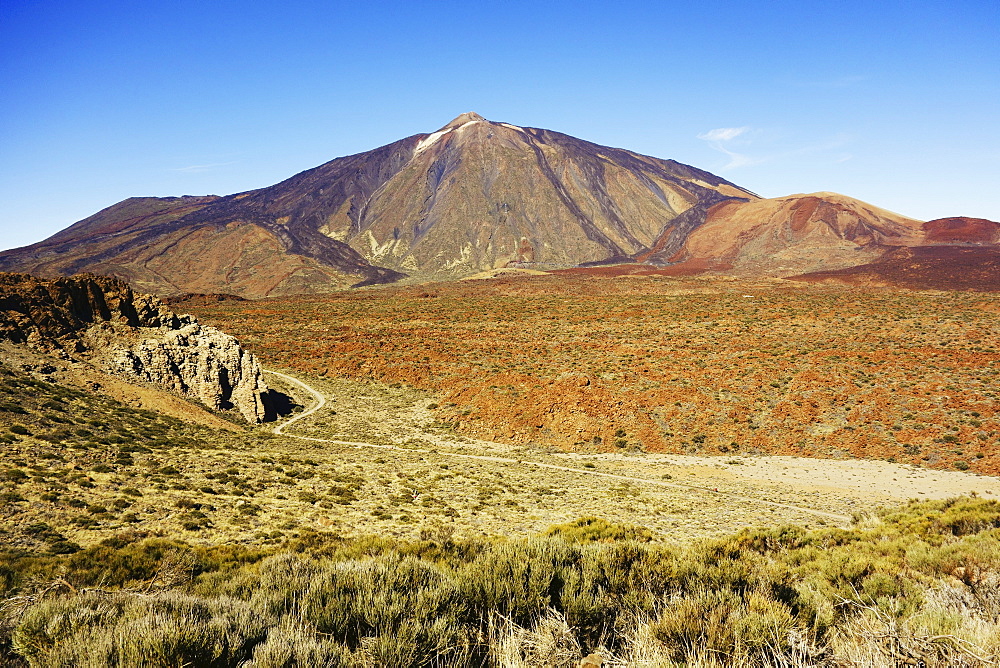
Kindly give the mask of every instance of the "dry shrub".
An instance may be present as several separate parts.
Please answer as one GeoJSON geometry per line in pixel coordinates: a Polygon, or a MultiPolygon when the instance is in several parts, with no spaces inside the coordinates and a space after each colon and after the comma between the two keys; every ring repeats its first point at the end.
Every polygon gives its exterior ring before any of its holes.
{"type": "Polygon", "coordinates": [[[784,649],[769,647],[765,651],[752,654],[735,651],[722,651],[709,647],[707,639],[701,638],[690,644],[678,655],[676,648],[663,643],[657,634],[660,620],[636,617],[621,629],[620,637],[622,642],[612,660],[604,665],[616,668],[811,668],[841,668],[822,649],[814,646],[807,636],[797,629],[790,630],[784,649]]]}
{"type": "Polygon", "coordinates": [[[992,527],[1000,508],[984,503],[912,503],[869,529],[797,531],[764,529],[680,549],[634,542],[570,544],[559,538],[481,541],[440,545],[373,540],[344,541],[315,553],[278,553],[258,562],[202,557],[203,568],[216,569],[184,582],[194,562],[183,554],[164,550],[156,568],[149,545],[105,549],[120,591],[88,589],[78,583],[96,577],[96,553],[47,559],[39,571],[36,561],[7,560],[19,593],[5,600],[0,656],[11,658],[7,646],[34,666],[196,666],[260,668],[325,665],[399,668],[517,666],[571,666],[595,646],[608,645],[616,654],[603,653],[610,666],[725,666],[742,668],[890,666],[922,661],[933,667],[977,668],[1000,664],[1000,533],[992,527]],[[25,573],[54,574],[60,565],[73,567],[53,586],[27,590],[25,573]],[[974,535],[955,536],[955,527],[984,527],[974,535]],[[136,572],[148,578],[136,584],[136,572]]]}
{"type": "Polygon", "coordinates": [[[488,639],[490,660],[500,668],[576,668],[583,654],[579,643],[565,616],[557,611],[549,609],[539,618],[534,626],[529,629],[518,625],[508,617],[498,614],[492,616],[489,623],[488,639]]]}
{"type": "Polygon", "coordinates": [[[804,635],[789,607],[761,591],[751,591],[744,595],[724,590],[703,590],[698,592],[675,597],[667,603],[655,622],[649,625],[649,633],[663,645],[665,652],[674,662],[686,662],[696,657],[716,657],[727,662],[783,662],[795,660],[808,660],[817,653],[812,644],[804,639],[804,635]]]}
{"type": "Polygon", "coordinates": [[[267,622],[245,602],[221,597],[206,600],[177,592],[163,592],[148,596],[87,592],[71,598],[44,600],[26,611],[12,638],[13,648],[33,665],[42,668],[70,667],[91,668],[121,666],[171,667],[181,665],[195,665],[213,668],[233,665],[250,657],[250,650],[266,636],[267,622]]]}
{"type": "Polygon", "coordinates": [[[296,621],[287,618],[270,630],[266,640],[255,648],[251,661],[241,664],[241,668],[333,668],[361,666],[361,661],[348,650],[331,640],[317,636],[315,630],[296,621]]]}
{"type": "Polygon", "coordinates": [[[983,668],[1000,665],[1000,620],[992,609],[983,605],[983,600],[991,600],[998,593],[1000,578],[994,574],[984,586],[993,590],[986,599],[957,580],[939,580],[926,591],[924,605],[917,613],[900,619],[877,607],[847,601],[857,612],[831,632],[831,647],[836,657],[849,665],[924,665],[928,668],[983,668]]]}

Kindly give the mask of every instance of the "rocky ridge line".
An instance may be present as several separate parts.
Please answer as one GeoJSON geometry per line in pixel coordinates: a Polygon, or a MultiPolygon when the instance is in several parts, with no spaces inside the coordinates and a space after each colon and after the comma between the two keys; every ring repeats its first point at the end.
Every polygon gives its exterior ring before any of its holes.
{"type": "Polygon", "coordinates": [[[45,281],[26,274],[0,273],[0,339],[69,357],[73,354],[83,355],[108,372],[134,382],[151,383],[196,399],[214,409],[236,409],[251,424],[274,418],[269,389],[263,380],[262,368],[254,356],[241,348],[236,339],[215,328],[198,323],[192,316],[174,314],[154,296],[134,293],[128,285],[119,279],[88,274],[45,281]]]}

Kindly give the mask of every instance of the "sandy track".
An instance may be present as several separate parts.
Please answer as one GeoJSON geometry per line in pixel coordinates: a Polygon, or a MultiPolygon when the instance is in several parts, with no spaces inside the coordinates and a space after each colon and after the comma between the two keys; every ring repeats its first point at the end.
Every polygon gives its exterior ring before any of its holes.
{"type": "Polygon", "coordinates": [[[318,402],[300,414],[278,425],[273,430],[274,434],[281,435],[295,436],[288,434],[284,434],[284,429],[322,409],[326,404],[326,399],[322,394],[298,379],[289,375],[275,371],[265,370],[265,372],[279,377],[299,387],[311,395],[318,402]]]}
{"type": "MultiPolygon", "coordinates": [[[[956,471],[923,468],[877,460],[846,459],[842,460],[779,456],[714,457],[681,455],[644,455],[643,460],[650,463],[681,466],[699,471],[702,476],[713,478],[723,484],[729,479],[793,487],[804,491],[837,492],[875,500],[941,499],[974,494],[984,498],[1000,499],[1000,478],[956,471]]],[[[610,454],[606,458],[623,458],[618,455],[610,454]]]]}

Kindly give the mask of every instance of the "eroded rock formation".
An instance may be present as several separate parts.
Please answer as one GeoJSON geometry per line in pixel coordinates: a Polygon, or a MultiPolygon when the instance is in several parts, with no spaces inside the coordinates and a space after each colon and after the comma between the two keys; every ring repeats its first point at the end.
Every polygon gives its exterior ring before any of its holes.
{"type": "Polygon", "coordinates": [[[26,274],[0,273],[0,339],[18,343],[28,343],[40,348],[70,348],[82,353],[84,332],[91,326],[98,323],[113,323],[133,328],[166,327],[178,327],[179,322],[176,316],[151,295],[136,295],[125,282],[115,279],[91,275],[86,275],[50,280],[42,280],[26,274]]]}
{"type": "Polygon", "coordinates": [[[176,315],[153,296],[134,293],[125,282],[113,278],[85,275],[47,281],[24,274],[0,273],[0,340],[27,344],[39,349],[84,355],[98,367],[127,379],[159,385],[196,399],[214,409],[236,409],[248,422],[257,423],[273,418],[269,389],[264,382],[261,367],[254,356],[241,348],[236,339],[212,327],[201,325],[190,315],[176,315]]]}
{"type": "Polygon", "coordinates": [[[157,332],[160,336],[145,339],[127,348],[118,348],[106,357],[108,369],[119,375],[131,376],[140,380],[164,386],[179,392],[196,397],[203,403],[215,409],[236,408],[248,422],[260,422],[270,417],[266,400],[268,389],[263,381],[261,368],[254,356],[242,349],[234,338],[212,327],[202,325],[194,321],[187,321],[181,328],[157,332]]]}

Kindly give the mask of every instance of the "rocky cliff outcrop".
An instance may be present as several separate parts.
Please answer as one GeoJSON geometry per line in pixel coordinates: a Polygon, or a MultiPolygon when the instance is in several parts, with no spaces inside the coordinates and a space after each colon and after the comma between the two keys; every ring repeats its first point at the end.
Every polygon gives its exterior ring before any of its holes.
{"type": "Polygon", "coordinates": [[[130,376],[145,382],[154,383],[197,398],[203,403],[215,409],[237,409],[248,422],[260,422],[272,417],[267,403],[268,389],[263,381],[261,368],[255,357],[242,349],[234,338],[214,328],[190,320],[180,328],[157,332],[160,336],[145,339],[127,348],[116,348],[106,359],[107,368],[118,375],[130,376]]]}
{"type": "Polygon", "coordinates": [[[85,330],[98,323],[113,323],[132,328],[179,327],[179,319],[154,297],[147,295],[136,295],[126,283],[116,279],[91,275],[86,275],[50,280],[41,280],[27,274],[0,273],[0,340],[8,340],[14,343],[28,343],[38,348],[51,349],[60,348],[81,352],[85,349],[82,342],[85,330]]]}
{"type": "Polygon", "coordinates": [[[98,367],[129,380],[155,384],[199,400],[213,409],[236,409],[248,422],[257,423],[273,418],[269,389],[264,382],[261,367],[253,355],[242,349],[236,339],[212,327],[201,325],[191,316],[174,314],[155,297],[136,293],[124,282],[113,278],[85,275],[46,281],[24,274],[0,273],[0,340],[27,344],[38,349],[83,355],[98,367]]]}

